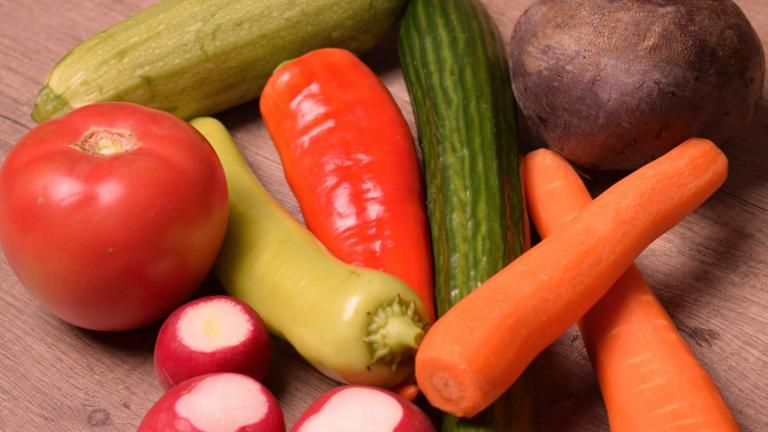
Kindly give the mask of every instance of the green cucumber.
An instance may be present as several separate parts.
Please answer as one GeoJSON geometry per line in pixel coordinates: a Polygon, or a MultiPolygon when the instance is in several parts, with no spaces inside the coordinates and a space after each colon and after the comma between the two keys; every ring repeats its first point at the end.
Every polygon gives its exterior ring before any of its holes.
{"type": "Polygon", "coordinates": [[[81,43],[60,60],[50,72],[36,100],[31,117],[39,123],[88,103],[111,100],[129,101],[164,110],[185,118],[214,113],[259,96],[267,79],[280,63],[314,49],[334,46],[360,53],[372,47],[399,18],[406,0],[164,0],[81,43]]]}
{"type": "MultiPolygon", "coordinates": [[[[400,31],[398,48],[407,86],[413,105],[425,169],[428,211],[434,253],[437,309],[440,315],[524,251],[529,241],[523,194],[520,179],[516,124],[516,109],[504,46],[493,20],[478,0],[412,0],[405,13],[400,31]]],[[[445,416],[442,431],[534,431],[533,401],[528,379],[522,379],[494,406],[471,421],[445,416]]]]}

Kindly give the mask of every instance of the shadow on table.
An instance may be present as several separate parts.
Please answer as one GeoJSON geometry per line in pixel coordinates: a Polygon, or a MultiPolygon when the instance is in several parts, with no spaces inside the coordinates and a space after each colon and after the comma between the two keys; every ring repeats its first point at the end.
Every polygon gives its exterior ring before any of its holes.
{"type": "Polygon", "coordinates": [[[706,294],[706,290],[717,285],[722,278],[736,271],[752,258],[748,249],[749,241],[764,225],[764,219],[768,211],[768,196],[766,186],[768,182],[768,112],[768,101],[764,100],[759,107],[750,126],[728,144],[724,150],[729,159],[729,176],[722,188],[697,211],[711,225],[717,227],[717,231],[710,230],[704,234],[706,245],[700,246],[697,255],[703,259],[691,260],[691,268],[682,269],[680,284],[684,286],[694,281],[696,285],[696,292],[687,297],[685,304],[677,304],[673,300],[669,306],[672,310],[678,306],[688,308],[692,306],[691,302],[706,294]]]}
{"type": "Polygon", "coordinates": [[[583,344],[577,330],[574,326],[539,355],[528,368],[535,380],[536,409],[539,431],[577,432],[588,430],[607,430],[608,424],[603,401],[583,344]]]}
{"type": "MultiPolygon", "coordinates": [[[[163,321],[166,317],[164,316],[161,320],[138,329],[134,330],[118,332],[103,332],[83,329],[71,326],[72,330],[88,341],[107,347],[112,350],[126,354],[146,354],[151,355],[153,351],[156,338],[163,321]]],[[[225,294],[219,283],[213,276],[209,276],[200,287],[189,299],[185,299],[182,304],[204,296],[225,294]]]]}

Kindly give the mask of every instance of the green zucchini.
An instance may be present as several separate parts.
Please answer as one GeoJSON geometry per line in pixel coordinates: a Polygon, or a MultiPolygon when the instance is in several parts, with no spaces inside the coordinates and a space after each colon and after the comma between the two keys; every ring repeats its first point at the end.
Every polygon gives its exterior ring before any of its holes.
{"type": "MultiPolygon", "coordinates": [[[[414,110],[425,169],[428,213],[433,244],[438,314],[442,315],[453,305],[523,252],[529,240],[523,195],[520,180],[516,124],[516,109],[504,46],[493,20],[478,0],[412,0],[406,10],[399,34],[398,51],[414,110]]],[[[534,431],[533,401],[528,378],[520,380],[495,406],[470,421],[444,416],[443,431],[534,431]]]]}
{"type": "Polygon", "coordinates": [[[271,73],[280,63],[314,49],[333,46],[360,53],[372,47],[399,18],[407,0],[164,0],[134,16],[113,26],[83,42],[61,59],[50,72],[44,85],[38,94],[32,114],[34,121],[41,122],[88,103],[111,100],[129,101],[164,110],[185,118],[214,113],[257,97],[271,73]]]}

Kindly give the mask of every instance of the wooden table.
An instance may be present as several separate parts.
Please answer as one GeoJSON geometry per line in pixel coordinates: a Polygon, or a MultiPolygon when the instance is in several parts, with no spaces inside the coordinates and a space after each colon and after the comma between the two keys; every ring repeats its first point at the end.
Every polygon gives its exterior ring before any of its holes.
{"type": "MultiPolygon", "coordinates": [[[[639,265],[704,366],[709,371],[745,431],[768,431],[768,212],[768,83],[755,119],[727,151],[731,161],[731,175],[725,186],[693,215],[654,243],[639,259],[639,265]]],[[[161,394],[152,366],[152,352],[157,326],[121,334],[103,334],[80,330],[61,322],[41,308],[22,287],[3,257],[0,262],[0,431],[133,431],[145,412],[161,394]]],[[[24,1],[0,0],[0,158],[4,158],[18,138],[34,125],[29,115],[37,91],[50,67],[77,42],[153,3],[149,0],[48,0],[24,1]]],[[[538,386],[538,416],[542,431],[608,431],[606,415],[588,358],[578,334],[572,329],[539,357],[533,365],[538,386]]],[[[220,114],[269,191],[299,219],[299,209],[285,182],[277,156],[261,122],[254,102],[220,114]]],[[[276,343],[267,384],[279,397],[289,426],[317,395],[335,384],[306,365],[285,343],[276,343]]],[[[413,127],[411,107],[398,66],[394,38],[390,37],[365,58],[389,86],[413,127]]],[[[531,0],[485,0],[507,41],[515,21],[531,0]]],[[[768,46],[768,0],[737,0],[759,33],[764,45],[768,46]]]]}

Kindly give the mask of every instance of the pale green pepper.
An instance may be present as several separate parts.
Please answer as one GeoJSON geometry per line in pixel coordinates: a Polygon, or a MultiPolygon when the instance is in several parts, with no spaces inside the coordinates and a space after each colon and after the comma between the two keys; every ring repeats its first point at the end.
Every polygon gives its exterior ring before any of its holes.
{"type": "Polygon", "coordinates": [[[258,313],[272,332],[290,342],[304,358],[329,377],[344,382],[388,387],[399,383],[412,371],[413,355],[426,329],[426,312],[418,296],[402,281],[385,273],[346,264],[333,257],[317,239],[278,204],[263,187],[246,162],[223,125],[213,118],[197,118],[190,123],[211,142],[224,168],[229,192],[229,217],[226,237],[215,267],[215,272],[226,291],[250,304],[258,313]]]}

